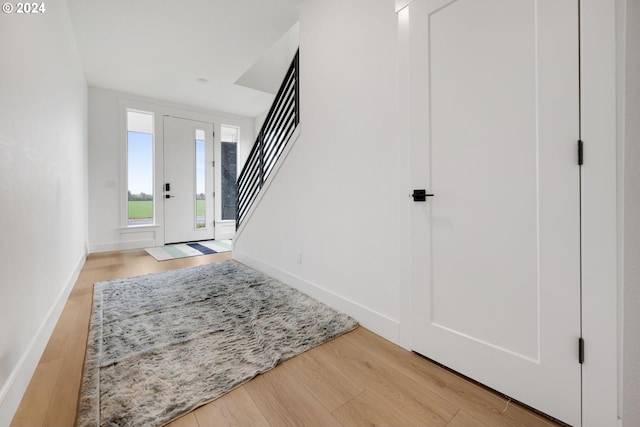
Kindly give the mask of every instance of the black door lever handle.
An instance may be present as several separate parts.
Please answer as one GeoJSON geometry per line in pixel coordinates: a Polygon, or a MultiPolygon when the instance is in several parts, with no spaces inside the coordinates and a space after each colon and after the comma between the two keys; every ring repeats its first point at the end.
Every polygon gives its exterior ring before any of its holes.
{"type": "Polygon", "coordinates": [[[428,194],[425,189],[414,189],[413,194],[409,197],[413,197],[414,201],[417,202],[425,202],[427,197],[433,197],[436,195],[432,194],[428,194]]]}

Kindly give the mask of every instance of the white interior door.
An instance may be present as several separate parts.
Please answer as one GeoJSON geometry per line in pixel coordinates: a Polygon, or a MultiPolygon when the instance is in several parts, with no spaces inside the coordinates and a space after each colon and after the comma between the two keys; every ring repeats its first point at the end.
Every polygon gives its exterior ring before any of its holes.
{"type": "Polygon", "coordinates": [[[404,13],[408,14],[411,177],[413,187],[435,194],[424,202],[413,202],[411,210],[412,243],[412,341],[416,351],[474,379],[572,425],[581,425],[581,366],[578,360],[578,340],[580,336],[580,249],[579,172],[576,150],[579,135],[578,0],[415,0],[404,13]]]}
{"type": "Polygon", "coordinates": [[[213,171],[213,124],[173,117],[164,116],[164,174],[165,178],[164,197],[164,213],[165,243],[185,242],[214,239],[213,171]]]}

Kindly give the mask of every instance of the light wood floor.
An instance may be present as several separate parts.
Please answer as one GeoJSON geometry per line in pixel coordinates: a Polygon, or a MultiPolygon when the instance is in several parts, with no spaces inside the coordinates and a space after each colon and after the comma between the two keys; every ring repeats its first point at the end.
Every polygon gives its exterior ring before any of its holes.
{"type": "MultiPolygon", "coordinates": [[[[413,353],[406,351],[361,327],[354,331],[296,357],[218,399],[171,423],[172,427],[240,426],[419,426],[464,427],[549,426],[558,425],[490,391],[452,373],[413,353]]],[[[75,417],[92,303],[92,286],[94,282],[161,271],[229,259],[229,253],[158,262],[141,250],[90,255],[71,294],[11,425],[31,427],[42,426],[73,426],[75,417]]]]}

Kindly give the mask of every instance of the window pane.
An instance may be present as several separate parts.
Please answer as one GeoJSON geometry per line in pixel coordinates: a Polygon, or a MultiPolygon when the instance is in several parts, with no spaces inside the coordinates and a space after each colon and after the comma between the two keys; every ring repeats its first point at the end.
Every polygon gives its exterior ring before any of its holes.
{"type": "Polygon", "coordinates": [[[221,128],[221,141],[230,142],[238,142],[239,130],[238,128],[229,126],[224,126],[224,124],[221,128]]]}
{"type": "Polygon", "coordinates": [[[128,183],[128,226],[136,225],[154,224],[153,193],[153,114],[127,111],[127,157],[128,173],[127,177],[128,183]]]}
{"type": "Polygon", "coordinates": [[[206,162],[205,151],[206,147],[204,137],[204,131],[196,130],[195,151],[195,168],[196,174],[195,178],[196,182],[196,228],[206,228],[206,206],[205,185],[206,175],[205,166],[206,162]]]}
{"type": "Polygon", "coordinates": [[[222,126],[221,132],[222,136],[221,151],[221,198],[222,220],[236,220],[236,190],[237,168],[237,154],[238,128],[222,126]]]}

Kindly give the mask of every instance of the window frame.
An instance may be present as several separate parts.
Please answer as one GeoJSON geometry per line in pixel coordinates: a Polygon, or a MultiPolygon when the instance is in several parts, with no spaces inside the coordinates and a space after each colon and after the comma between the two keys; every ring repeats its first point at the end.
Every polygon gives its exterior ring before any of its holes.
{"type": "Polygon", "coordinates": [[[156,187],[157,163],[157,116],[156,112],[149,109],[135,107],[128,104],[121,107],[121,133],[122,137],[121,150],[121,189],[120,193],[121,207],[120,211],[121,223],[121,228],[127,230],[143,229],[158,226],[157,209],[157,196],[158,192],[156,187]],[[151,115],[152,125],[152,195],[152,219],[151,223],[145,224],[129,224],[128,202],[129,180],[129,112],[151,115]]]}

